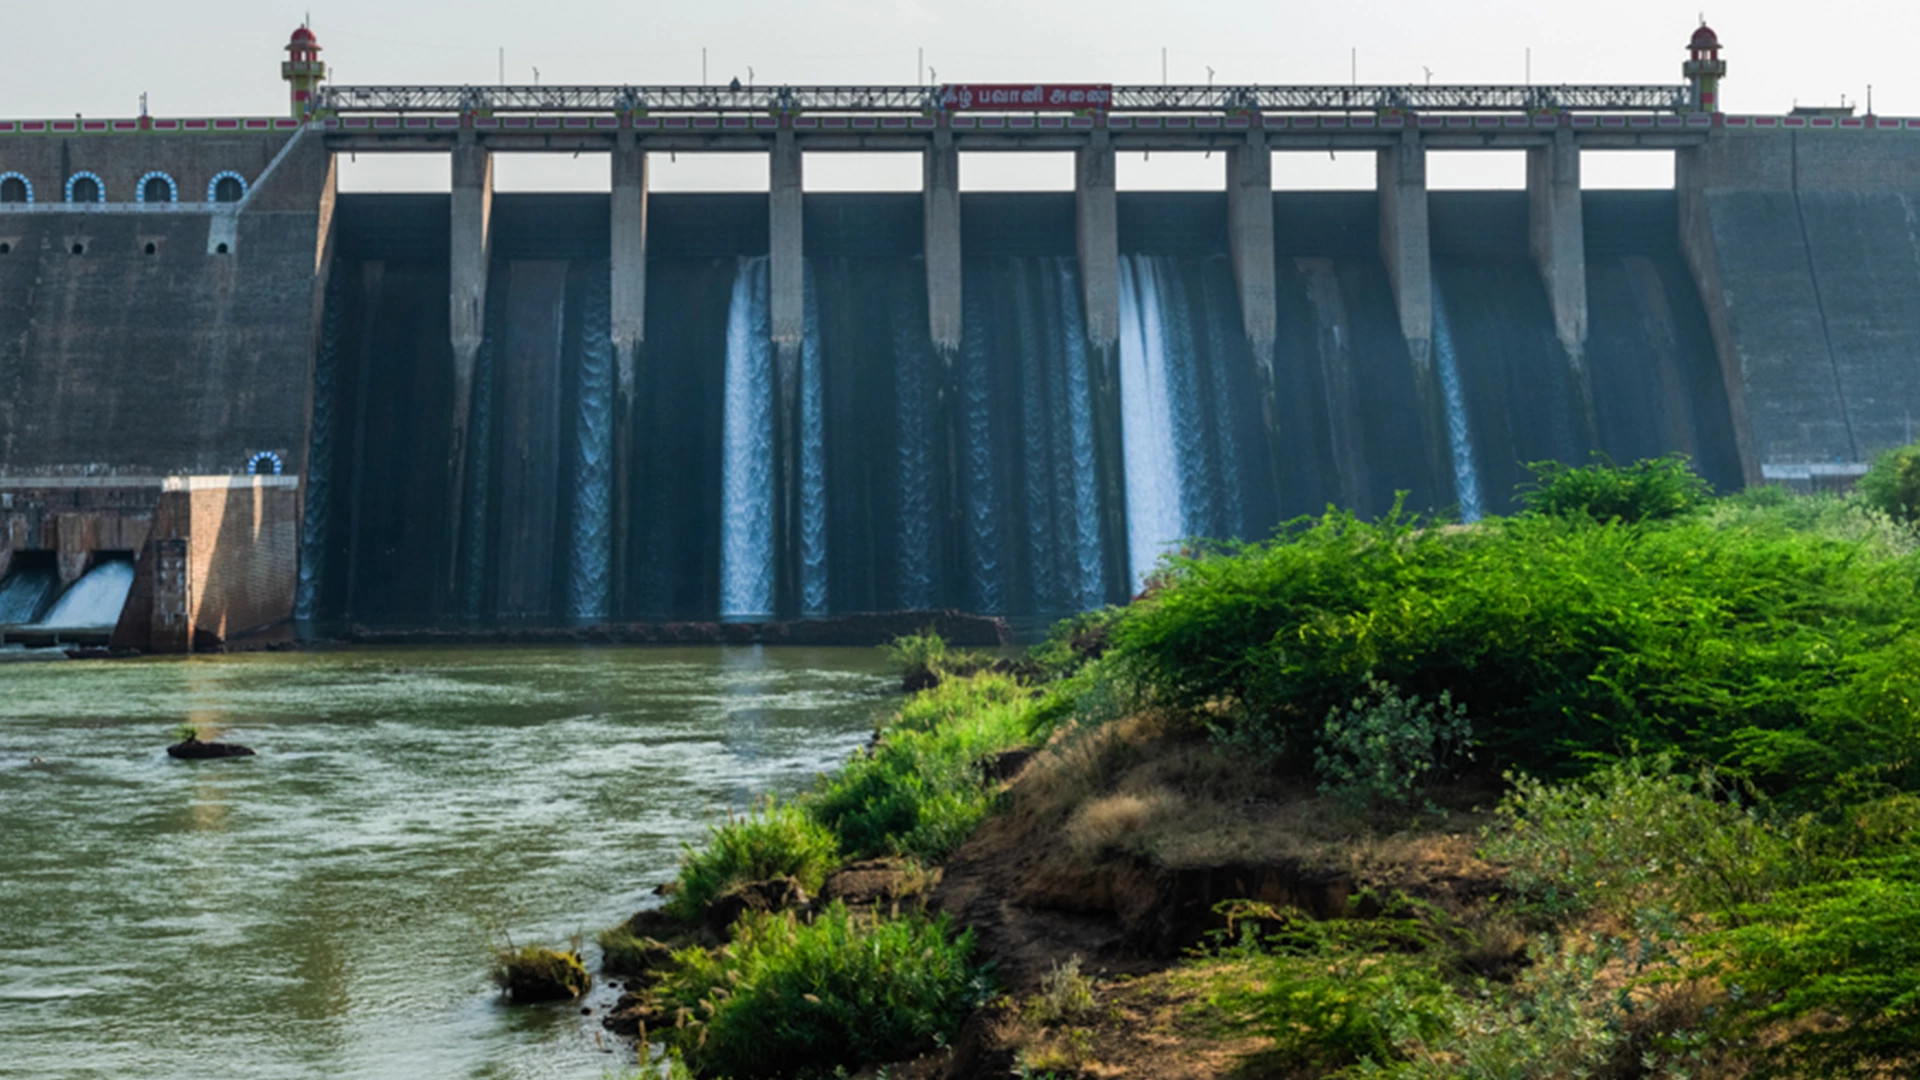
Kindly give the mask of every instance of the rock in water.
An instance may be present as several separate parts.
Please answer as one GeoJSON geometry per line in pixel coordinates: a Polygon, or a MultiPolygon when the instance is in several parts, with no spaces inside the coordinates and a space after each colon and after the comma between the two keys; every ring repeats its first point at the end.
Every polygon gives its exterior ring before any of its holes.
{"type": "Polygon", "coordinates": [[[167,747],[167,754],[174,759],[197,760],[254,756],[256,751],[244,745],[214,742],[203,742],[192,738],[167,747]]]}

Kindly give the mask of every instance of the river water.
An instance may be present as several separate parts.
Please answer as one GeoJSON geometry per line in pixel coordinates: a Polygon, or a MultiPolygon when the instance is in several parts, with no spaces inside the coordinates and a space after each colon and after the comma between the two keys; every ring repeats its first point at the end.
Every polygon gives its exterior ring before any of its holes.
{"type": "Polygon", "coordinates": [[[797,790],[863,742],[893,699],[875,650],[651,649],[382,649],[127,662],[0,665],[0,1077],[282,1078],[552,1077],[594,1080],[632,1060],[597,1024],[613,992],[602,980],[587,1006],[506,1007],[485,978],[489,944],[503,933],[520,942],[593,932],[652,902],[650,887],[672,876],[681,843],[766,790],[797,790]],[[256,759],[176,763],[163,754],[175,723],[257,748],[256,759]]]}

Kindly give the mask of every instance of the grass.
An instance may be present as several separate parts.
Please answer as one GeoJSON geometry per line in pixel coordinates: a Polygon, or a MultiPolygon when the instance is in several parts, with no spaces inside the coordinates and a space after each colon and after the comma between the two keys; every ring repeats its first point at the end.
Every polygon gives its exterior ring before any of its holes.
{"type": "Polygon", "coordinates": [[[579,955],[578,942],[565,951],[534,945],[516,947],[509,944],[496,948],[490,969],[490,978],[516,1004],[575,999],[591,986],[591,979],[579,955]]]}
{"type": "Polygon", "coordinates": [[[935,1047],[957,1031],[961,1019],[984,999],[988,987],[972,963],[972,933],[955,933],[946,919],[912,913],[891,919],[859,914],[836,902],[809,922],[784,914],[749,914],[737,928],[732,944],[721,950],[688,949],[677,953],[660,989],[660,999],[676,1012],[677,1026],[663,1032],[700,1073],[745,1078],[773,1075],[826,1075],[869,1062],[892,1060],[935,1047]]]}
{"type": "Polygon", "coordinates": [[[840,860],[840,844],[834,834],[797,805],[767,802],[710,830],[705,848],[687,846],[678,879],[679,886],[668,899],[667,911],[687,921],[697,920],[713,900],[741,883],[793,876],[809,894],[816,893],[840,860]]]}
{"type": "Polygon", "coordinates": [[[929,861],[941,859],[969,835],[993,805],[995,785],[982,766],[998,753],[1024,745],[1028,738],[1025,716],[1029,694],[1011,676],[981,672],[966,678],[949,679],[910,700],[870,753],[853,757],[836,776],[826,779],[805,803],[814,820],[835,835],[850,858],[902,855],[929,861]]]}

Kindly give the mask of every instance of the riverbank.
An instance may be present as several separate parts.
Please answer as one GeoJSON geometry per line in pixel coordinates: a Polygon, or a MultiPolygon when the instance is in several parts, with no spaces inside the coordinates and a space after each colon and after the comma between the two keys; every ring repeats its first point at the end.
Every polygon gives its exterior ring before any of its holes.
{"type": "Polygon", "coordinates": [[[1178,562],[1135,605],[1064,625],[1015,672],[977,672],[944,658],[945,681],[910,698],[871,746],[799,798],[720,825],[687,859],[663,910],[644,912],[603,938],[628,984],[611,1026],[709,1076],[820,1075],[885,1065],[890,1076],[1343,1077],[1897,1075],[1920,1054],[1920,868],[1912,853],[1920,834],[1920,568],[1913,529],[1860,499],[1757,493],[1716,500],[1670,461],[1626,469],[1550,470],[1529,513],[1460,530],[1331,515],[1265,545],[1178,562]],[[849,902],[837,876],[848,863],[919,884],[849,902]]]}

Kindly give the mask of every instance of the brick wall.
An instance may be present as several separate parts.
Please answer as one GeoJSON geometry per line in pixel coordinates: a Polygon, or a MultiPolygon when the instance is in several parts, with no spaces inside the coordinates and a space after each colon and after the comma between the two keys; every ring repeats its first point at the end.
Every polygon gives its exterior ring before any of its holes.
{"type": "Polygon", "coordinates": [[[298,574],[299,507],[296,487],[290,478],[234,478],[187,478],[173,483],[189,489],[168,494],[187,502],[187,581],[195,647],[202,647],[291,617],[298,574]]]}

